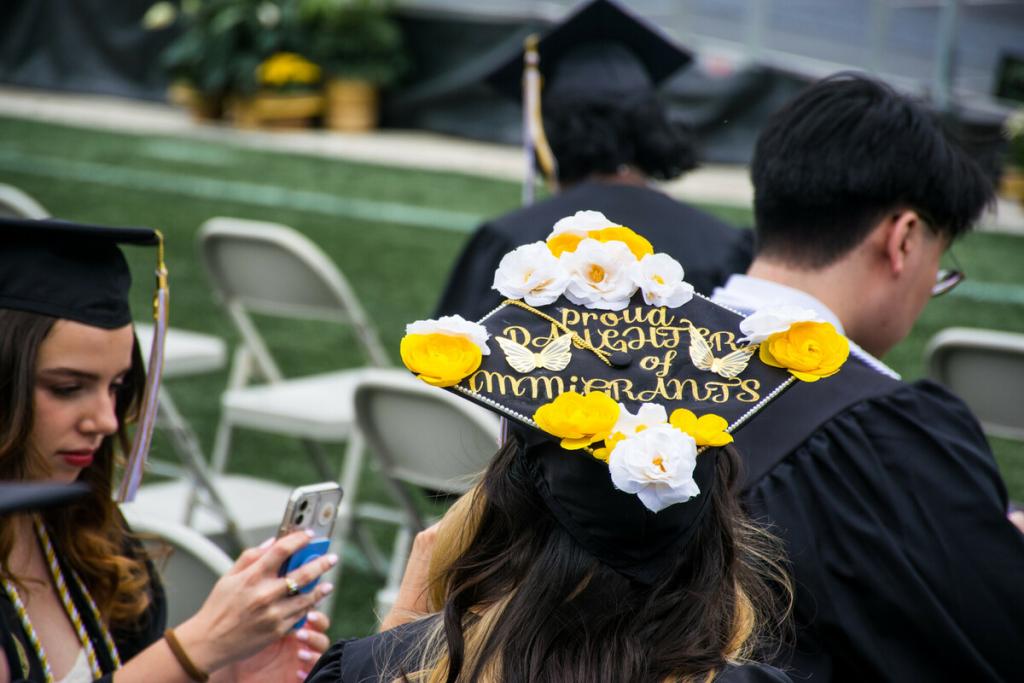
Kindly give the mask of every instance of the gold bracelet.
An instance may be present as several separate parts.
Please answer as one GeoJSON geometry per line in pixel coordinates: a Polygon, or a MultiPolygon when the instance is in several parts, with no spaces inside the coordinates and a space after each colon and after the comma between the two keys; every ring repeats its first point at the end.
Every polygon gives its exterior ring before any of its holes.
{"type": "Polygon", "coordinates": [[[174,633],[173,629],[169,628],[164,632],[164,637],[173,655],[181,667],[190,678],[198,683],[208,683],[209,675],[198,668],[190,659],[174,633]]]}

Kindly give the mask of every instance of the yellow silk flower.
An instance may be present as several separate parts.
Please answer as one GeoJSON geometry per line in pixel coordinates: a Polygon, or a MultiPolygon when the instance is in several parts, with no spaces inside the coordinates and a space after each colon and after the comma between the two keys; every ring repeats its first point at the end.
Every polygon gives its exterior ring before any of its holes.
{"type": "Polygon", "coordinates": [[[553,401],[538,408],[533,417],[538,426],[544,431],[562,439],[561,446],[566,449],[573,450],[583,448],[608,437],[617,422],[620,408],[618,403],[606,394],[597,391],[582,395],[574,391],[561,394],[553,401]]]}
{"type": "Polygon", "coordinates": [[[618,241],[624,242],[638,260],[643,258],[643,256],[654,253],[652,244],[645,238],[636,233],[628,227],[620,226],[611,227],[589,232],[588,236],[601,242],[618,241]]]}
{"type": "Polygon", "coordinates": [[[593,450],[592,455],[597,459],[607,463],[613,450],[617,444],[626,438],[626,435],[620,432],[615,432],[605,439],[604,446],[593,450]]]}
{"type": "Polygon", "coordinates": [[[400,355],[407,368],[417,374],[418,378],[434,386],[443,387],[453,386],[479,368],[482,358],[481,348],[467,337],[436,333],[430,334],[406,334],[400,342],[400,355]]]}
{"type": "Polygon", "coordinates": [[[554,235],[548,238],[546,243],[553,256],[560,257],[563,252],[574,252],[581,241],[586,238],[584,236],[567,232],[554,235]]]}
{"type": "Polygon", "coordinates": [[[709,413],[698,417],[691,411],[687,409],[677,409],[670,415],[669,422],[672,426],[694,438],[697,446],[723,446],[733,441],[733,436],[725,431],[729,423],[721,416],[709,413]]]}
{"type": "Polygon", "coordinates": [[[624,243],[638,260],[649,254],[654,254],[653,245],[646,239],[627,227],[621,226],[615,226],[596,230],[588,231],[586,237],[576,234],[566,232],[551,236],[547,241],[548,248],[555,257],[560,257],[563,252],[574,252],[583,239],[590,238],[602,242],[619,241],[624,243]]]}
{"type": "Polygon", "coordinates": [[[830,323],[818,322],[801,322],[793,324],[787,331],[773,334],[760,344],[759,351],[760,359],[767,365],[788,369],[794,376],[803,381],[813,382],[824,377],[828,377],[838,372],[849,356],[849,344],[846,338],[838,333],[830,323]]]}

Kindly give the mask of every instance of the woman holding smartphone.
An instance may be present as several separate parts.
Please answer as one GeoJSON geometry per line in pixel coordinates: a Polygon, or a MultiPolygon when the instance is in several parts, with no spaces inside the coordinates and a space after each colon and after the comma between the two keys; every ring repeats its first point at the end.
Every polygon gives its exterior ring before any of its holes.
{"type": "Polygon", "coordinates": [[[0,517],[0,683],[19,681],[77,683],[93,680],[158,683],[216,680],[292,681],[302,678],[326,646],[327,617],[309,610],[332,588],[324,583],[305,596],[298,589],[327,570],[337,559],[323,556],[282,578],[277,575],[282,562],[310,541],[301,531],[243,553],[228,574],[217,583],[198,613],[173,630],[165,630],[165,600],[157,575],[112,498],[116,460],[127,450],[125,422],[138,416],[146,378],[128,307],[129,271],[117,243],[151,245],[157,242],[155,231],[93,227],[60,222],[0,219],[0,481],[85,482],[90,490],[85,497],[63,507],[39,513],[0,517]],[[307,614],[307,626],[293,633],[290,628],[307,614]]]}

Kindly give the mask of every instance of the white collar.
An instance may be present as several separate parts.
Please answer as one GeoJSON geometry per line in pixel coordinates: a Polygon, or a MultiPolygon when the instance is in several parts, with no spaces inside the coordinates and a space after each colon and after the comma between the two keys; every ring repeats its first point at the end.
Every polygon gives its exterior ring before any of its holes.
{"type": "MultiPolygon", "coordinates": [[[[779,305],[795,305],[813,310],[825,321],[831,323],[840,334],[846,333],[837,315],[817,298],[806,292],[780,283],[746,275],[735,274],[730,276],[724,287],[717,287],[711,297],[714,302],[744,314],[749,314],[759,309],[779,305]]],[[[900,375],[876,358],[850,340],[851,353],[876,370],[895,379],[900,379],[900,375]]]]}

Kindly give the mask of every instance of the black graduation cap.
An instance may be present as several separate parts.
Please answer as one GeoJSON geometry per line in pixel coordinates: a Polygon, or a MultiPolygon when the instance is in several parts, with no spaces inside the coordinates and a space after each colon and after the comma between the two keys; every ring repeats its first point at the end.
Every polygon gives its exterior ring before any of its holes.
{"type": "Polygon", "coordinates": [[[61,220],[0,218],[0,307],[66,319],[105,329],[115,329],[133,323],[129,306],[130,270],[118,245],[158,246],[156,266],[157,293],[154,299],[155,332],[149,358],[147,379],[141,415],[119,495],[121,501],[132,500],[140,482],[155,419],[167,316],[167,272],[163,260],[163,241],[159,232],[148,228],[120,228],[75,223],[61,220]]]}
{"type": "Polygon", "coordinates": [[[523,374],[509,363],[514,352],[500,347],[484,358],[478,371],[453,387],[456,391],[528,427],[539,428],[532,416],[539,406],[570,390],[583,394],[600,390],[634,411],[644,403],[662,404],[669,413],[680,407],[699,414],[713,412],[738,428],[741,418],[790,377],[787,371],[765,365],[754,355],[741,352],[750,346],[739,341],[743,336],[738,327],[743,317],[697,294],[679,309],[648,306],[639,291],[621,311],[590,310],[564,299],[543,307],[522,307],[522,302],[506,302],[479,321],[502,346],[525,348],[531,354],[543,355],[563,335],[570,334],[584,345],[568,344],[571,360],[563,369],[554,370],[539,366],[523,374]],[[689,354],[692,343],[707,345],[712,358],[722,360],[734,353],[735,362],[745,367],[732,378],[695,366],[689,354]]]}
{"type": "Polygon", "coordinates": [[[71,320],[106,329],[122,327],[133,322],[127,300],[132,277],[118,244],[157,245],[157,233],[150,229],[109,227],[79,224],[56,220],[37,220],[0,218],[0,308],[11,308],[71,320]]]}
{"type": "Polygon", "coordinates": [[[598,212],[585,211],[557,222],[546,242],[521,246],[504,257],[495,275],[494,288],[508,299],[475,324],[454,316],[411,324],[402,343],[402,361],[423,380],[446,388],[503,416],[524,448],[538,490],[553,514],[581,545],[605,563],[635,580],[651,583],[682,550],[705,512],[714,482],[717,448],[728,447],[733,435],[797,379],[812,381],[835,373],[848,355],[848,344],[829,324],[814,320],[814,313],[798,309],[770,311],[745,318],[692,291],[681,266],[628,227],[619,226],[598,212]]]}
{"type": "Polygon", "coordinates": [[[69,503],[85,495],[89,490],[86,484],[79,482],[68,484],[26,482],[22,483],[15,483],[3,482],[0,486],[0,515],[9,513],[40,509],[69,503]]]}
{"type": "MultiPolygon", "coordinates": [[[[674,42],[660,30],[611,0],[595,0],[583,5],[544,35],[538,42],[539,68],[544,80],[542,91],[545,98],[568,96],[584,98],[616,97],[633,93],[651,91],[665,79],[692,60],[691,53],[674,42]]],[[[519,53],[492,73],[486,80],[506,96],[518,100],[522,95],[523,53],[519,53]]]]}

